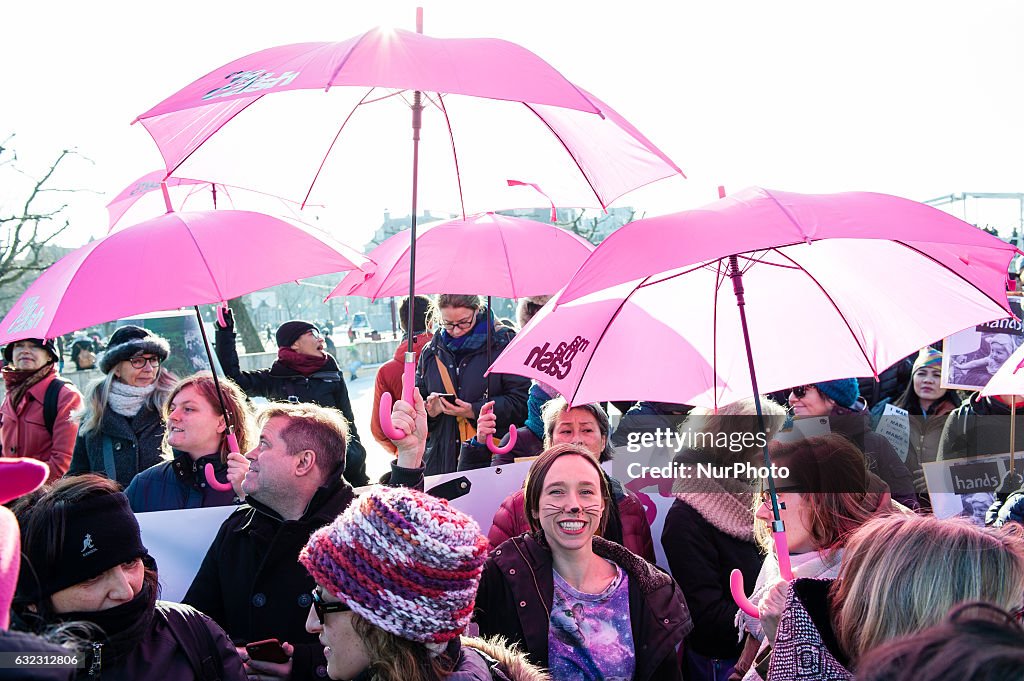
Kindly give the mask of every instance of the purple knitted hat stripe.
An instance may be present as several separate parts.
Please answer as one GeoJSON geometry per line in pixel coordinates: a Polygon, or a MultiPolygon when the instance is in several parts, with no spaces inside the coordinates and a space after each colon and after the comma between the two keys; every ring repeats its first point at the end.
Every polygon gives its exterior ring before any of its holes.
{"type": "Polygon", "coordinates": [[[451,506],[445,501],[409,488],[373,488],[354,503],[330,525],[315,532],[298,558],[317,582],[341,599],[355,612],[378,627],[404,639],[426,643],[447,641],[463,632],[472,613],[476,592],[489,544],[474,520],[451,506]]]}

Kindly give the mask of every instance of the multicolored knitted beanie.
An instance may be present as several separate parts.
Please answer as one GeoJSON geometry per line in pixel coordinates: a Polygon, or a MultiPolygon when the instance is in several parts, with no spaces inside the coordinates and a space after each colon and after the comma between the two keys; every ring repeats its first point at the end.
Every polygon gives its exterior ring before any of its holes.
{"type": "Polygon", "coordinates": [[[441,643],[460,635],[469,623],[482,570],[489,546],[478,525],[471,517],[450,506],[447,501],[412,489],[375,487],[360,497],[332,523],[314,533],[300,554],[299,559],[316,581],[348,605],[354,612],[378,627],[403,639],[425,643],[441,643]]]}

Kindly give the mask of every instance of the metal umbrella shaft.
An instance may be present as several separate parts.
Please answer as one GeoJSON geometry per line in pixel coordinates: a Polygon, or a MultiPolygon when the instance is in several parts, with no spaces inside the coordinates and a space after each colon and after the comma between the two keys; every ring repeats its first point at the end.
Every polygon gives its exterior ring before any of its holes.
{"type": "MultiPolygon", "coordinates": [[[[219,382],[217,371],[201,314],[198,306],[194,306],[196,316],[203,342],[204,349],[208,358],[216,393],[222,414],[225,420],[226,432],[225,436],[227,441],[230,453],[240,453],[240,448],[234,432],[235,425],[224,401],[219,382]]],[[[207,464],[205,470],[207,483],[214,489],[220,491],[228,491],[233,489],[231,484],[220,483],[216,478],[211,464],[207,464]]]]}

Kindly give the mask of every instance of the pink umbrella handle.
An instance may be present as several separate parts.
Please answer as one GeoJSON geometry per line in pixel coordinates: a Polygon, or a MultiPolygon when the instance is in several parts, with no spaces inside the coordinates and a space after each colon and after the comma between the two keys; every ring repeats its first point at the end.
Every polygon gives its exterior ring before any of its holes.
{"type": "Polygon", "coordinates": [[[213,466],[208,462],[205,467],[205,474],[207,482],[212,489],[223,492],[233,491],[233,486],[229,483],[222,483],[216,479],[213,466]]]}
{"type": "Polygon", "coordinates": [[[496,445],[494,440],[493,435],[488,435],[486,439],[486,444],[488,448],[494,455],[505,454],[512,450],[516,443],[517,439],[516,426],[512,424],[509,429],[509,438],[507,444],[503,446],[496,445]]]}
{"type": "Polygon", "coordinates": [[[743,612],[752,617],[758,617],[759,613],[757,607],[749,601],[744,592],[743,576],[740,570],[734,568],[730,574],[730,588],[731,594],[736,604],[743,612]]]}
{"type": "Polygon", "coordinates": [[[217,321],[218,325],[222,328],[227,328],[227,322],[225,316],[225,312],[228,308],[227,302],[223,302],[216,307],[217,321]]]}
{"type": "MultiPolygon", "coordinates": [[[[745,613],[753,617],[759,617],[758,608],[748,600],[745,594],[742,574],[737,568],[730,573],[730,591],[735,603],[745,613]]],[[[773,532],[773,538],[775,543],[781,577],[787,582],[791,582],[793,578],[786,534],[784,530],[773,532]]]]}
{"type": "MultiPolygon", "coordinates": [[[[207,482],[212,489],[223,492],[234,491],[233,486],[229,483],[222,483],[216,479],[212,464],[207,463],[205,467],[205,475],[207,482]]],[[[230,453],[240,453],[240,448],[237,439],[233,432],[229,431],[226,436],[227,441],[230,453]]]]}
{"type": "MultiPolygon", "coordinates": [[[[382,431],[390,440],[402,440],[407,434],[403,431],[394,427],[391,418],[393,399],[390,392],[384,392],[381,397],[378,413],[382,431]]],[[[413,390],[415,390],[415,354],[406,351],[403,375],[403,384],[402,399],[413,405],[413,390]]]]}
{"type": "Polygon", "coordinates": [[[775,544],[780,573],[783,579],[788,582],[792,581],[794,577],[792,572],[787,537],[785,530],[772,532],[775,544]]]}

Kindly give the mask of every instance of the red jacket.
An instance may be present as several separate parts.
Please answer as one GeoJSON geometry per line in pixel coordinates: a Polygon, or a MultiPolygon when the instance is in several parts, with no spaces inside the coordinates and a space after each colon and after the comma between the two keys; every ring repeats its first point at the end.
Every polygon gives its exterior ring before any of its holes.
{"type": "Polygon", "coordinates": [[[82,394],[72,385],[65,385],[58,395],[58,405],[52,437],[45,427],[43,403],[47,388],[56,377],[54,373],[28,389],[16,410],[10,402],[10,395],[6,395],[0,407],[0,441],[3,456],[35,458],[46,463],[50,469],[48,483],[60,478],[69,468],[78,431],[78,425],[70,420],[70,414],[82,406],[82,394]]]}
{"type": "MultiPolygon", "coordinates": [[[[636,496],[627,490],[622,489],[623,494],[617,501],[618,513],[622,530],[621,543],[617,538],[607,537],[612,541],[620,543],[632,552],[651,563],[655,563],[655,557],[652,536],[643,505],[636,496]]],[[[509,539],[530,531],[529,523],[526,516],[524,491],[519,489],[504,500],[495,514],[487,537],[493,549],[509,539]]]]}
{"type": "MultiPolygon", "coordinates": [[[[408,346],[407,341],[403,340],[396,350],[393,358],[380,366],[377,372],[371,417],[371,432],[376,441],[390,453],[396,454],[396,448],[381,428],[379,416],[379,407],[381,395],[385,392],[390,392],[396,400],[401,393],[404,356],[408,346]]],[[[423,347],[431,340],[432,334],[428,332],[424,332],[414,338],[414,350],[417,361],[423,347]]]]}

